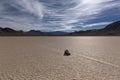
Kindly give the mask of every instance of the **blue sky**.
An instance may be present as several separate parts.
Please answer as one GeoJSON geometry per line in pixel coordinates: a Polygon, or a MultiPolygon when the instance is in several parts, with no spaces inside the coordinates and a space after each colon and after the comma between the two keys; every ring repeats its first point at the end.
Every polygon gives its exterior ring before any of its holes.
{"type": "Polygon", "coordinates": [[[17,30],[21,30],[28,31],[34,29],[32,30],[50,31],[75,31],[91,29],[95,29],[102,28],[111,23],[115,21],[116,21],[120,20],[120,0],[0,0],[0,26],[3,27],[9,27],[17,30]]]}

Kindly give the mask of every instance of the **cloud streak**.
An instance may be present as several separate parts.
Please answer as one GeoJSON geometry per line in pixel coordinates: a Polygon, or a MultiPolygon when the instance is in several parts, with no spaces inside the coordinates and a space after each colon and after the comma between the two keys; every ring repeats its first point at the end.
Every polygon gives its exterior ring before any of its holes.
{"type": "Polygon", "coordinates": [[[43,18],[44,12],[44,6],[42,5],[43,4],[36,0],[15,0],[15,6],[20,10],[24,12],[27,12],[33,14],[38,17],[41,18],[43,18]]]}
{"type": "Polygon", "coordinates": [[[104,26],[108,24],[117,19],[118,19],[117,17],[120,16],[120,15],[117,15],[117,16],[116,19],[110,19],[103,22],[100,15],[101,15],[108,18],[110,16],[114,16],[116,14],[111,14],[108,16],[106,13],[107,12],[111,12],[112,9],[116,10],[115,11],[111,13],[120,13],[119,4],[120,6],[120,1],[118,0],[94,0],[96,1],[90,0],[1,0],[0,7],[0,25],[4,27],[10,27],[15,29],[27,31],[28,30],[34,29],[38,30],[37,29],[45,31],[53,31],[62,30],[60,31],[74,30],[74,26],[75,28],[77,26],[80,31],[83,28],[81,27],[88,29],[86,28],[97,26],[104,26]],[[97,21],[99,22],[96,22],[97,21]]]}
{"type": "Polygon", "coordinates": [[[84,24],[86,25],[82,25],[82,27],[91,27],[104,25],[107,25],[113,22],[102,22],[98,23],[86,24],[88,25],[84,24]]]}

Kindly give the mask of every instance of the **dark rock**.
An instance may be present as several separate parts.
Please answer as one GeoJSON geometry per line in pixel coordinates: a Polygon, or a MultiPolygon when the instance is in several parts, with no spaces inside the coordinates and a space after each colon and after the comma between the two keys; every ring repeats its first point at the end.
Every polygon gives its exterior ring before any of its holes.
{"type": "Polygon", "coordinates": [[[65,56],[70,56],[72,54],[67,50],[65,50],[64,55],[65,56]]]}

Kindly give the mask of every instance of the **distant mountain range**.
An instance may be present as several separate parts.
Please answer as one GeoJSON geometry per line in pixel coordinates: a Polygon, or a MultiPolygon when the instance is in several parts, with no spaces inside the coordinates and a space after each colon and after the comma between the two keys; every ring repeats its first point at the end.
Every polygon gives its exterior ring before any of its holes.
{"type": "Polygon", "coordinates": [[[43,32],[39,30],[31,30],[27,32],[21,31],[17,31],[13,29],[9,28],[0,28],[0,36],[62,36],[67,34],[67,32],[58,31],[50,32],[43,32]]]}
{"type": "Polygon", "coordinates": [[[102,29],[97,29],[95,30],[94,28],[94,30],[80,31],[74,32],[69,34],[69,36],[120,36],[120,21],[116,21],[118,22],[115,22],[111,24],[110,24],[104,28],[102,29]]]}
{"type": "Polygon", "coordinates": [[[31,30],[27,32],[19,31],[13,30],[15,29],[7,28],[0,28],[0,36],[120,36],[120,21],[116,21],[118,22],[115,22],[111,24],[110,24],[104,28],[102,29],[98,29],[94,30],[96,29],[92,30],[82,31],[78,31],[70,33],[60,31],[48,32],[44,32],[37,30],[31,30]]]}

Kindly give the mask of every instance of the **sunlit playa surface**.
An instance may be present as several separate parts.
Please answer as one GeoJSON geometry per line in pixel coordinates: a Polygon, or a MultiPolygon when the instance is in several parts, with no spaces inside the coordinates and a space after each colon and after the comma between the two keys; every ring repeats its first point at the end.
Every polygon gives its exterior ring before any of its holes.
{"type": "Polygon", "coordinates": [[[120,37],[1,37],[0,40],[0,80],[120,80],[120,37]],[[71,54],[70,56],[64,56],[64,52],[67,48],[71,54]]]}

